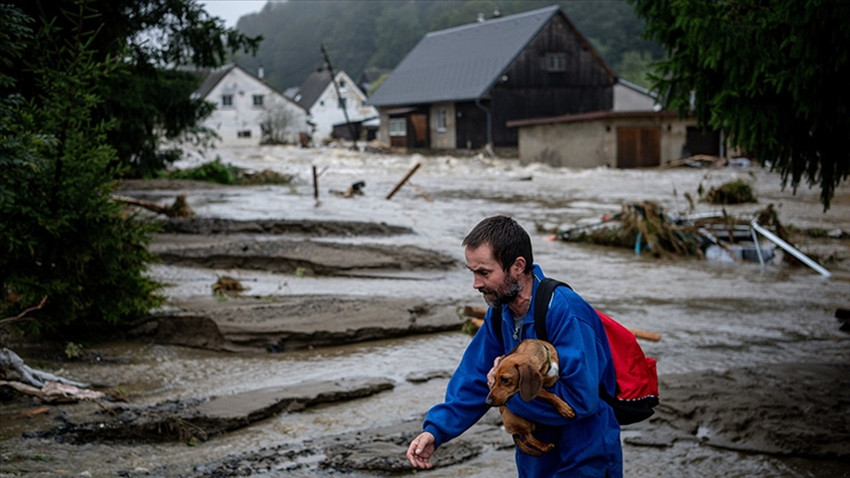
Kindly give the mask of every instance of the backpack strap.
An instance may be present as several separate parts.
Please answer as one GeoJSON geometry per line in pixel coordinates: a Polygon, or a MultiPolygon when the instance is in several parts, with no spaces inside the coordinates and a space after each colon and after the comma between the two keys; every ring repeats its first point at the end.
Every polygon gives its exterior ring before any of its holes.
{"type": "Polygon", "coordinates": [[[548,334],[546,328],[546,317],[553,292],[559,286],[564,286],[571,289],[569,285],[563,282],[550,278],[544,278],[539,285],[534,300],[534,311],[535,331],[538,339],[549,342],[548,334]]]}

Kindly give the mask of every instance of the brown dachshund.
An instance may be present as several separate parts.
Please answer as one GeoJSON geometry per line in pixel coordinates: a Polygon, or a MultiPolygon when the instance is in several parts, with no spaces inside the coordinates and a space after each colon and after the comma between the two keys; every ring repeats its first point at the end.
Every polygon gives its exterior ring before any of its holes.
{"type": "Polygon", "coordinates": [[[486,400],[487,405],[500,407],[501,416],[506,430],[511,433],[518,448],[529,455],[538,456],[553,449],[555,444],[541,442],[533,436],[534,423],[511,413],[504,405],[510,397],[518,393],[525,402],[539,398],[553,405],[559,414],[567,418],[575,418],[575,412],[564,400],[543,388],[552,386],[558,381],[558,355],[556,349],[550,343],[540,340],[528,339],[522,341],[511,353],[502,358],[495,370],[493,383],[486,400]]]}

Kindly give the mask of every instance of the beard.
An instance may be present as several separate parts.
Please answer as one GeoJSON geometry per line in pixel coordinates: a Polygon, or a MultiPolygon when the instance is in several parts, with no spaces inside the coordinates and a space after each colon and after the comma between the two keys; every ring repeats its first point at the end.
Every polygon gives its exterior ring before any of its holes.
{"type": "Polygon", "coordinates": [[[482,288],[479,290],[482,294],[487,305],[491,307],[495,307],[508,304],[518,297],[518,295],[522,288],[518,280],[506,276],[504,280],[502,289],[506,289],[506,292],[501,292],[496,289],[486,288],[482,288]]]}

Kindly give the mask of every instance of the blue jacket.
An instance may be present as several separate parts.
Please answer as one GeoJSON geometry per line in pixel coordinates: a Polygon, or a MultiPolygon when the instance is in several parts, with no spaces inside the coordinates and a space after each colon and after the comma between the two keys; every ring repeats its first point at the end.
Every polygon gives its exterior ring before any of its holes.
{"type": "MultiPolygon", "coordinates": [[[[516,394],[506,404],[513,413],[537,423],[534,435],[542,441],[555,443],[556,449],[537,458],[516,450],[516,462],[519,477],[622,477],[622,454],[619,425],[610,406],[599,398],[599,383],[614,397],[616,385],[614,371],[606,334],[595,310],[573,291],[565,287],[558,287],[553,294],[546,320],[549,341],[557,348],[560,364],[560,380],[550,389],[568,402],[576,412],[576,419],[567,419],[560,416],[551,405],[540,400],[525,402],[516,394]]],[[[533,313],[528,313],[523,321],[518,339],[514,339],[514,317],[508,306],[502,306],[502,344],[494,332],[490,310],[486,315],[484,324],[472,339],[447,387],[445,402],[432,407],[424,420],[423,429],[433,434],[438,446],[458,436],[478,421],[489,409],[485,402],[488,391],[486,376],[496,357],[510,352],[522,339],[535,338],[533,313]]],[[[534,294],[544,276],[539,266],[534,264],[534,281],[529,311],[534,311],[534,294]]]]}

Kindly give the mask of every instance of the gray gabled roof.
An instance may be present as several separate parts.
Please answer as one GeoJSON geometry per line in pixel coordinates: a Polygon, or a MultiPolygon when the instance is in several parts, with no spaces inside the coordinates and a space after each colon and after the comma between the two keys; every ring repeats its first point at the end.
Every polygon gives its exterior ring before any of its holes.
{"type": "Polygon", "coordinates": [[[302,84],[298,93],[298,102],[306,109],[311,109],[315,103],[331,82],[330,70],[322,66],[313,71],[302,84]]]}
{"type": "Polygon", "coordinates": [[[220,81],[233,69],[237,67],[236,65],[231,63],[214,70],[208,72],[196,93],[200,98],[205,98],[220,81]]]}
{"type": "Polygon", "coordinates": [[[543,27],[561,10],[557,5],[523,13],[428,33],[408,54],[370,98],[368,104],[375,106],[409,105],[447,101],[467,101],[481,98],[543,27]]]}

